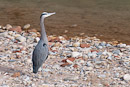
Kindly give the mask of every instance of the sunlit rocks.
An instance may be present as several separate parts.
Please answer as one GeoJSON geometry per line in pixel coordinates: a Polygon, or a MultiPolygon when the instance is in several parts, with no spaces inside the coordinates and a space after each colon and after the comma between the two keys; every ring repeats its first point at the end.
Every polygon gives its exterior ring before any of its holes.
{"type": "Polygon", "coordinates": [[[130,81],[130,74],[125,74],[123,77],[124,80],[129,81],[130,81]]]}
{"type": "Polygon", "coordinates": [[[79,47],[80,46],[80,42],[75,42],[77,43],[73,43],[74,48],[75,47],[79,47]]]}
{"type": "Polygon", "coordinates": [[[88,44],[80,44],[80,47],[83,48],[89,48],[91,46],[88,44]]]}
{"type": "Polygon", "coordinates": [[[5,26],[7,30],[11,29],[13,27],[9,24],[8,24],[5,26]]]}
{"type": "Polygon", "coordinates": [[[31,25],[29,24],[27,24],[23,26],[23,29],[29,29],[31,25]]]}
{"type": "Polygon", "coordinates": [[[22,33],[22,30],[20,26],[15,26],[9,29],[11,31],[15,31],[20,33],[21,31],[22,33]]]}
{"type": "Polygon", "coordinates": [[[21,42],[25,42],[26,40],[26,38],[22,36],[20,36],[15,39],[21,42]]]}
{"type": "Polygon", "coordinates": [[[72,57],[78,57],[82,56],[82,53],[78,52],[72,52],[72,57]]]}
{"type": "Polygon", "coordinates": [[[36,75],[33,73],[32,60],[32,53],[35,47],[40,39],[40,32],[31,31],[27,32],[24,31],[20,32],[3,29],[3,25],[0,30],[4,30],[4,31],[0,33],[0,86],[3,87],[37,87],[44,87],[44,85],[50,87],[65,87],[79,87],[77,86],[86,87],[98,87],[102,86],[107,87],[111,86],[114,87],[129,87],[130,75],[129,76],[130,54],[130,45],[122,44],[123,43],[118,44],[115,40],[115,42],[109,42],[101,41],[95,37],[89,37],[87,36],[83,38],[79,37],[74,37],[58,36],[50,35],[48,36],[49,54],[47,59],[43,64],[42,69],[43,67],[43,74],[41,71],[41,67],[36,75]]]}

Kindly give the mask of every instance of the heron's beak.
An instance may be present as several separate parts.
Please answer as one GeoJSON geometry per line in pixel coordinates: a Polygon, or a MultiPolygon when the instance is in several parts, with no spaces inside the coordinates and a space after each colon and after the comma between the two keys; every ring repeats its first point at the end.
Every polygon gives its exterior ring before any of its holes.
{"type": "Polygon", "coordinates": [[[52,12],[54,13],[48,13],[48,16],[50,16],[54,14],[56,14],[56,12],[52,12]]]}

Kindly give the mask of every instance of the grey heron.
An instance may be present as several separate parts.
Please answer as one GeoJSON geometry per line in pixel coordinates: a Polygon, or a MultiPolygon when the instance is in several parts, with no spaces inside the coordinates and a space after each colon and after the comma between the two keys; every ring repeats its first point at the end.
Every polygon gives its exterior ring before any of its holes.
{"type": "Polygon", "coordinates": [[[32,55],[33,69],[33,73],[37,73],[39,68],[41,67],[43,73],[43,67],[42,66],[45,61],[48,57],[49,51],[48,46],[49,48],[48,43],[48,41],[47,36],[45,30],[44,24],[44,20],[45,18],[54,14],[56,13],[54,12],[55,13],[51,13],[43,12],[40,17],[40,21],[41,31],[41,36],[39,41],[34,50],[32,55]]]}

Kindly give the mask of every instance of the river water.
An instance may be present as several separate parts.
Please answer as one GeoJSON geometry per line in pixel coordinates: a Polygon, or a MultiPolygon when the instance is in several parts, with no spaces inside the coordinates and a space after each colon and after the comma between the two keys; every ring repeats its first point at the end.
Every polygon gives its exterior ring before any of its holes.
{"type": "Polygon", "coordinates": [[[44,11],[51,12],[56,12],[56,15],[54,15],[46,19],[45,23],[46,27],[47,34],[50,35],[50,34],[57,35],[77,36],[80,36],[80,33],[86,33],[83,35],[91,36],[95,36],[103,40],[109,41],[111,40],[115,40],[129,44],[130,44],[130,0],[0,0],[0,25],[5,25],[9,23],[9,24],[14,25],[18,25],[22,26],[26,24],[31,24],[31,28],[35,28],[39,30],[40,30],[39,21],[40,14],[44,11]],[[66,30],[69,32],[65,33],[65,31],[66,30]]]}

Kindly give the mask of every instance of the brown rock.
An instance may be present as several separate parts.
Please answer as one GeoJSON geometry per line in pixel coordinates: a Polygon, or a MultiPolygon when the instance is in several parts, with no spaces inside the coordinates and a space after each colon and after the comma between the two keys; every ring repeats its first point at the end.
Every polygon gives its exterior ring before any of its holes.
{"type": "Polygon", "coordinates": [[[16,72],[11,76],[14,77],[19,77],[20,76],[20,72],[16,72]]]}
{"type": "Polygon", "coordinates": [[[72,64],[66,63],[62,64],[59,66],[63,67],[71,65],[72,64]]]}
{"type": "Polygon", "coordinates": [[[9,30],[11,31],[22,32],[22,30],[20,26],[17,26],[13,27],[10,29],[9,30]]]}
{"type": "Polygon", "coordinates": [[[100,52],[97,50],[91,50],[91,52],[100,52]]]}
{"type": "Polygon", "coordinates": [[[37,30],[35,29],[30,29],[26,32],[30,33],[28,32],[37,32],[37,30]]]}
{"type": "Polygon", "coordinates": [[[66,60],[68,59],[64,59],[60,62],[62,62],[66,63],[67,61],[66,60]]]}
{"type": "Polygon", "coordinates": [[[48,41],[51,42],[61,42],[59,38],[57,37],[48,37],[48,41]]]}
{"type": "Polygon", "coordinates": [[[22,51],[20,50],[15,50],[17,51],[13,51],[13,53],[20,52],[22,51]]]}
{"type": "Polygon", "coordinates": [[[69,60],[73,62],[75,59],[76,58],[71,57],[73,58],[68,58],[61,61],[67,63],[67,60],[69,60]]]}
{"type": "Polygon", "coordinates": [[[77,68],[78,68],[78,65],[76,64],[72,67],[77,68]]]}
{"type": "Polygon", "coordinates": [[[73,58],[67,58],[67,60],[69,60],[73,62],[75,59],[76,58],[71,57],[73,58]]]}
{"type": "Polygon", "coordinates": [[[81,49],[82,48],[86,48],[85,47],[87,48],[90,47],[90,44],[80,44],[81,49]]]}

